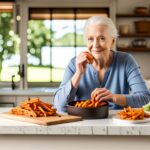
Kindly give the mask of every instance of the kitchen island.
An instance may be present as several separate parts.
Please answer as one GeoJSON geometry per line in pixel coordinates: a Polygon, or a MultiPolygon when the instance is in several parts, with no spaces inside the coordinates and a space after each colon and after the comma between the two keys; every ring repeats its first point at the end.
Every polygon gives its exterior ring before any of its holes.
{"type": "MultiPolygon", "coordinates": [[[[84,120],[76,122],[62,124],[47,126],[38,125],[30,123],[18,121],[7,119],[0,117],[0,149],[5,150],[18,150],[16,149],[23,150],[71,150],[84,149],[88,150],[95,149],[127,150],[132,149],[134,150],[149,149],[150,143],[150,122],[138,124],[120,123],[116,122],[113,118],[118,112],[114,110],[109,112],[109,117],[106,119],[88,120],[84,120]]],[[[11,108],[0,108],[0,112],[6,112],[11,108]]]]}

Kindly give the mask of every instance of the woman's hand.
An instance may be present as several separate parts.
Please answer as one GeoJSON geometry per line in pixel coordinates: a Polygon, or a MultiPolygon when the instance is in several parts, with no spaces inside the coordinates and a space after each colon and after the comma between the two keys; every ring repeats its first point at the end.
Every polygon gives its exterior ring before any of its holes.
{"type": "Polygon", "coordinates": [[[113,102],[118,105],[125,106],[126,106],[126,97],[124,95],[120,94],[113,94],[108,90],[105,88],[97,88],[91,93],[91,97],[94,97],[95,100],[98,100],[103,101],[104,100],[113,102]]]}
{"type": "Polygon", "coordinates": [[[81,52],[76,58],[76,71],[72,78],[71,83],[72,81],[72,86],[76,88],[78,87],[82,74],[85,72],[87,63],[92,63],[93,61],[93,56],[87,51],[85,52],[81,52]]]}
{"type": "Polygon", "coordinates": [[[86,69],[86,65],[89,63],[92,63],[93,59],[93,57],[87,50],[86,52],[82,52],[77,56],[76,61],[76,71],[81,74],[83,74],[84,73],[86,69]]]}
{"type": "Polygon", "coordinates": [[[100,101],[104,100],[114,102],[116,102],[116,99],[115,94],[113,94],[108,90],[105,88],[97,88],[91,93],[91,97],[94,97],[95,100],[100,100],[100,101]]]}

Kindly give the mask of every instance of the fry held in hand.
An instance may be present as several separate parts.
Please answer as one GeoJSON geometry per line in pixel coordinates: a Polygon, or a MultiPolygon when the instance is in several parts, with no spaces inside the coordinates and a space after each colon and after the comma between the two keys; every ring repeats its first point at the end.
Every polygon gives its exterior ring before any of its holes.
{"type": "Polygon", "coordinates": [[[56,109],[54,109],[52,104],[45,103],[41,101],[37,98],[33,98],[35,99],[30,99],[24,102],[19,106],[16,107],[11,110],[11,112],[12,114],[21,115],[32,117],[40,117],[55,116],[59,114],[56,113],[56,109]]]}
{"type": "Polygon", "coordinates": [[[86,51],[84,52],[86,55],[87,59],[87,63],[92,64],[94,59],[94,57],[92,56],[93,55],[86,51]]]}

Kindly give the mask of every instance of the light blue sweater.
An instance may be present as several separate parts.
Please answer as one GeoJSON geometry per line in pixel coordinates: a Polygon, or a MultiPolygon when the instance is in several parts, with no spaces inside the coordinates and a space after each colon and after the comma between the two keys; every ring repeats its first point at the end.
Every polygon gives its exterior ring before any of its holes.
{"type": "MultiPolygon", "coordinates": [[[[96,88],[105,87],[103,88],[109,89],[112,93],[117,94],[121,94],[125,95],[127,102],[127,106],[137,107],[141,107],[142,106],[150,101],[150,92],[147,88],[143,78],[141,74],[140,75],[139,67],[135,60],[130,54],[122,52],[117,51],[113,51],[113,59],[112,63],[108,69],[105,73],[102,84],[99,80],[98,75],[98,71],[94,69],[92,65],[88,64],[85,72],[80,81],[78,88],[73,88],[71,84],[71,79],[74,74],[76,70],[75,63],[75,57],[71,59],[71,60],[65,71],[64,77],[62,82],[60,86],[55,95],[54,102],[54,107],[58,109],[57,110],[61,111],[65,111],[66,109],[66,105],[71,101],[82,100],[91,99],[91,92],[96,88]]],[[[122,107],[113,103],[109,102],[109,108],[112,109],[121,109],[122,107]]]]}

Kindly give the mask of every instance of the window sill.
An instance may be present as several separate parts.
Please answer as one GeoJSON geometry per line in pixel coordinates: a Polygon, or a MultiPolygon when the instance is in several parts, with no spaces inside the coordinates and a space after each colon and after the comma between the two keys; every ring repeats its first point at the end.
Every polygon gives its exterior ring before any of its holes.
{"type": "Polygon", "coordinates": [[[16,89],[12,90],[11,88],[0,88],[0,95],[15,95],[13,96],[18,95],[31,95],[29,96],[33,95],[37,95],[35,96],[42,95],[54,95],[57,89],[58,88],[45,88],[39,87],[41,88],[35,88],[21,89],[16,89]]]}

